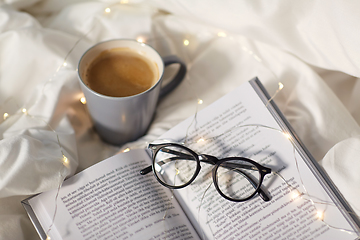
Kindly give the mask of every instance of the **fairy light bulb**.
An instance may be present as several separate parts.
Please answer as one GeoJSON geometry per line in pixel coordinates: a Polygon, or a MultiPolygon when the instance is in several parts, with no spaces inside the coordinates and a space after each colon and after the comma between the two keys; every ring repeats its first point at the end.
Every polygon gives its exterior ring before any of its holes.
{"type": "Polygon", "coordinates": [[[67,62],[64,62],[63,65],[65,68],[67,66],[67,62]]]}
{"type": "Polygon", "coordinates": [[[284,135],[287,139],[291,139],[291,135],[288,133],[283,133],[284,135]]]}
{"type": "Polygon", "coordinates": [[[201,139],[197,140],[197,143],[200,143],[205,141],[204,138],[199,138],[201,139]]]}
{"type": "Polygon", "coordinates": [[[136,42],[142,43],[146,42],[145,41],[143,37],[139,36],[136,40],[138,41],[136,42]]]}
{"type": "Polygon", "coordinates": [[[122,151],[124,152],[129,152],[130,150],[130,148],[127,148],[122,151]]]}
{"type": "Polygon", "coordinates": [[[46,240],[51,240],[50,236],[47,235],[46,240]]]}
{"type": "Polygon", "coordinates": [[[198,103],[199,105],[203,104],[203,100],[202,99],[198,99],[198,103]]]}
{"type": "Polygon", "coordinates": [[[296,191],[292,193],[292,196],[291,196],[293,200],[295,200],[301,195],[299,191],[296,190],[296,191]]]}
{"type": "Polygon", "coordinates": [[[105,11],[105,13],[110,13],[111,11],[111,9],[110,8],[106,8],[105,11]]]}
{"type": "Polygon", "coordinates": [[[190,42],[188,41],[190,40],[185,39],[183,42],[184,45],[187,46],[188,46],[190,42]]]}
{"type": "Polygon", "coordinates": [[[9,116],[9,114],[8,113],[4,113],[3,115],[3,119],[6,120],[9,116]]]}
{"type": "Polygon", "coordinates": [[[82,104],[86,104],[86,98],[85,97],[81,97],[80,100],[80,101],[82,104]]]}
{"type": "Polygon", "coordinates": [[[282,90],[284,86],[281,82],[278,83],[279,87],[279,90],[282,90]]]}
{"type": "Polygon", "coordinates": [[[68,167],[70,163],[69,159],[64,155],[63,154],[62,162],[65,167],[68,167]]]}
{"type": "Polygon", "coordinates": [[[219,32],[217,35],[220,37],[226,37],[227,36],[225,32],[219,32]]]}
{"type": "Polygon", "coordinates": [[[317,211],[316,216],[319,220],[323,220],[324,216],[324,212],[321,211],[317,211]]]}
{"type": "Polygon", "coordinates": [[[24,113],[26,116],[27,114],[27,109],[26,108],[22,108],[21,110],[23,114],[24,113]]]}

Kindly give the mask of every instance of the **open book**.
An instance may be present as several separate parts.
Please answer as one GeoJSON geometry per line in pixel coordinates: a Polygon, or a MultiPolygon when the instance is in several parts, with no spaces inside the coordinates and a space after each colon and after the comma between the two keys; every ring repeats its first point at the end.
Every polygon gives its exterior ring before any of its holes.
{"type": "Polygon", "coordinates": [[[267,174],[262,184],[271,197],[271,201],[265,201],[257,195],[245,202],[232,202],[222,197],[215,189],[211,175],[212,165],[202,164],[200,174],[191,185],[181,189],[171,190],[161,185],[152,174],[140,175],[140,170],[152,165],[152,157],[146,149],[138,149],[116,155],[96,164],[66,180],[59,191],[55,190],[39,194],[22,202],[42,239],[135,239],[153,240],[158,239],[351,239],[359,239],[359,219],[320,167],[312,158],[292,129],[264,89],[259,80],[256,78],[241,86],[175,127],[162,136],[160,140],[182,143],[196,152],[208,154],[222,158],[230,156],[239,156],[249,158],[272,170],[272,174],[267,174]]]}

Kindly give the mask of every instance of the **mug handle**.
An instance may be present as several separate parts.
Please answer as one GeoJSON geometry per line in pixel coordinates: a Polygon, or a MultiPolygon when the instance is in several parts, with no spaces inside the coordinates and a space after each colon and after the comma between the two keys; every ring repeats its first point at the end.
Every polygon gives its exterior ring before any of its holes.
{"type": "Polygon", "coordinates": [[[172,56],[163,57],[164,67],[168,66],[169,65],[177,63],[180,64],[180,67],[177,73],[173,79],[167,84],[161,88],[159,97],[162,98],[172,91],[173,90],[181,83],[184,78],[186,74],[187,70],[185,63],[176,56],[174,55],[170,55],[172,56]]]}

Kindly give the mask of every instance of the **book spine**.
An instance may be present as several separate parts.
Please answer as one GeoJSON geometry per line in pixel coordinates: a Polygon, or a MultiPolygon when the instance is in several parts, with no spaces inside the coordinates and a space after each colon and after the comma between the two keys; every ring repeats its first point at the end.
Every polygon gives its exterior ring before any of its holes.
{"type": "Polygon", "coordinates": [[[269,94],[263,85],[257,77],[250,80],[250,84],[258,95],[281,128],[283,132],[288,134],[291,136],[291,140],[294,147],[304,160],[309,168],[313,173],[333,201],[338,205],[340,210],[351,226],[355,229],[360,229],[360,220],[357,216],[354,211],[348,203],[325,171],[313,157],[297,135],[292,127],[280,110],[276,104],[271,98],[269,94]]]}
{"type": "Polygon", "coordinates": [[[47,238],[47,236],[36,215],[33,209],[29,203],[29,200],[34,197],[37,195],[35,195],[21,201],[21,203],[28,215],[38,234],[41,240],[46,240],[47,238]]]}

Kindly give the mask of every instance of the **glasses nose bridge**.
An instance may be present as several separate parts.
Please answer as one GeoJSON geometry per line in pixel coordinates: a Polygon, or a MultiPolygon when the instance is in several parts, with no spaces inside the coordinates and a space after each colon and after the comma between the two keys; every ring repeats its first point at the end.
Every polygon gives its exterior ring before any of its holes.
{"type": "Polygon", "coordinates": [[[216,165],[219,160],[214,156],[208,155],[206,154],[202,154],[198,156],[198,157],[201,162],[210,163],[208,164],[216,165]]]}

